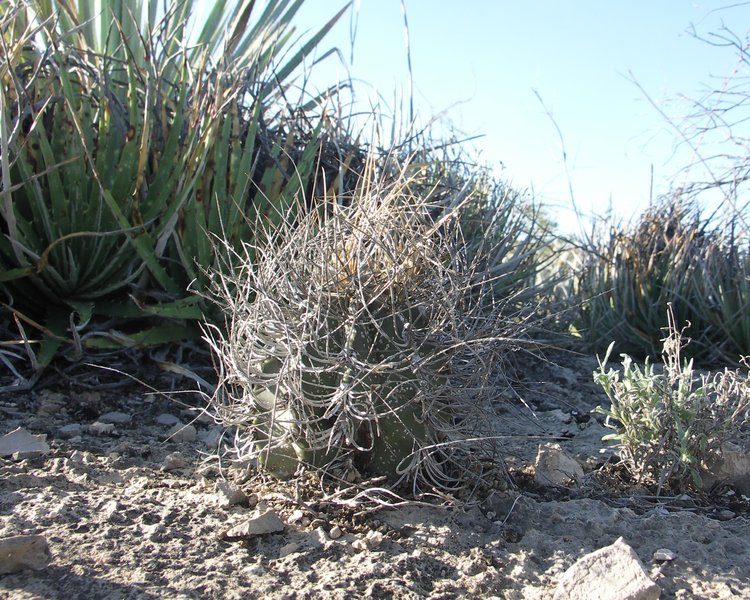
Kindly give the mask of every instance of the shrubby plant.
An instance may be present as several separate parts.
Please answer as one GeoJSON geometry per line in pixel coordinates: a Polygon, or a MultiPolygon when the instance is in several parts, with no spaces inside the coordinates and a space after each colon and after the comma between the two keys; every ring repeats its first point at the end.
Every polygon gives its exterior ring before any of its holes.
{"type": "MultiPolygon", "coordinates": [[[[514,270],[499,275],[487,266],[486,251],[470,253],[460,219],[470,200],[470,193],[434,204],[408,163],[397,177],[376,177],[370,168],[350,202],[329,205],[279,229],[276,244],[252,245],[234,256],[234,268],[216,272],[214,293],[228,316],[227,334],[213,326],[206,331],[221,373],[221,383],[210,404],[220,422],[236,430],[239,456],[256,460],[261,468],[290,477],[310,467],[346,481],[383,477],[393,488],[407,488],[415,493],[432,490],[457,491],[496,469],[489,412],[498,390],[508,385],[501,368],[513,351],[524,346],[530,321],[514,295],[497,296],[495,286],[501,276],[513,290],[514,270]]],[[[507,258],[513,258],[513,237],[503,240],[507,258]]],[[[490,254],[498,266],[504,257],[490,254]]]]}
{"type": "Polygon", "coordinates": [[[622,371],[606,368],[614,346],[612,342],[593,377],[602,386],[611,404],[609,408],[597,407],[596,412],[606,415],[606,425],[617,431],[602,438],[615,442],[623,460],[632,474],[641,482],[656,485],[658,494],[664,489],[679,490],[687,487],[702,488],[701,467],[721,450],[723,444],[739,432],[741,425],[747,421],[750,409],[750,384],[747,376],[727,369],[714,374],[697,374],[692,361],[682,359],[682,334],[676,328],[673,314],[670,310],[668,334],[663,341],[663,366],[658,370],[647,359],[642,369],[626,354],[622,355],[622,371]]]}

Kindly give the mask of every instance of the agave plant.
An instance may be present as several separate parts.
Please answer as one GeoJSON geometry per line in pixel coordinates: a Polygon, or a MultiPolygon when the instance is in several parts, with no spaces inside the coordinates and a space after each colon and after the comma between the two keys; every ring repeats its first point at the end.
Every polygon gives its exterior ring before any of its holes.
{"type": "Polygon", "coordinates": [[[393,486],[410,485],[413,492],[429,489],[455,490],[484,475],[485,462],[493,458],[491,402],[499,387],[507,385],[499,368],[523,340],[528,323],[510,317],[507,300],[494,295],[495,275],[485,268],[484,251],[471,256],[461,228],[461,215],[469,200],[460,198],[449,210],[409,191],[423,188],[407,165],[398,179],[365,177],[351,202],[309,215],[300,223],[279,229],[280,243],[250,248],[235,256],[233,276],[227,268],[216,274],[215,298],[224,306],[228,321],[226,336],[216,327],[207,329],[207,338],[214,351],[222,380],[210,404],[219,423],[236,430],[240,457],[258,460],[258,465],[278,475],[291,476],[307,465],[349,481],[356,478],[383,477],[393,486]],[[257,264],[247,256],[262,256],[257,264]]]}
{"type": "Polygon", "coordinates": [[[612,229],[599,244],[586,249],[574,292],[581,303],[578,325],[591,345],[598,350],[606,349],[608,340],[613,340],[627,353],[641,357],[658,355],[662,333],[669,326],[664,316],[670,304],[677,320],[687,324],[686,334],[691,338],[684,351],[704,363],[733,363],[750,352],[750,311],[748,241],[735,226],[741,217],[738,213],[730,214],[726,223],[702,217],[695,201],[678,196],[661,202],[648,210],[631,229],[612,229]]]}
{"type": "MultiPolygon", "coordinates": [[[[314,173],[323,153],[324,118],[324,96],[312,98],[294,90],[295,81],[305,74],[304,65],[346,6],[304,42],[294,38],[293,20],[302,0],[269,0],[261,10],[254,1],[216,1],[198,28],[194,1],[171,3],[164,12],[158,1],[27,0],[6,3],[0,11],[0,38],[6,59],[0,66],[0,150],[2,166],[2,200],[0,204],[0,280],[4,293],[3,306],[23,330],[39,329],[44,341],[35,358],[44,365],[64,340],[74,340],[78,346],[99,345],[111,337],[104,329],[91,326],[96,315],[129,319],[153,315],[191,321],[202,319],[206,307],[201,298],[187,293],[187,285],[200,292],[206,284],[205,269],[217,263],[212,242],[219,235],[233,248],[253,234],[256,217],[273,219],[296,208],[295,196],[314,185],[314,173]]],[[[185,337],[190,327],[162,324],[123,336],[136,344],[185,337]]]]}
{"type": "Polygon", "coordinates": [[[587,249],[576,283],[578,296],[581,301],[580,319],[577,326],[596,350],[605,349],[612,339],[627,353],[643,356],[659,352],[667,305],[671,303],[678,319],[689,322],[692,313],[687,292],[694,261],[706,239],[705,227],[692,207],[664,200],[643,214],[630,230],[613,227],[587,249]]]}

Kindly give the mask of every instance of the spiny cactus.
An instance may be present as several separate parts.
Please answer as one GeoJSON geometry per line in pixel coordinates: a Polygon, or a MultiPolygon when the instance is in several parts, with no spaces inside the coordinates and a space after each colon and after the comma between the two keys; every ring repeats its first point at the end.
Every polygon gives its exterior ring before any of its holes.
{"type": "Polygon", "coordinates": [[[415,491],[425,488],[454,489],[482,473],[484,460],[492,456],[491,430],[485,412],[491,409],[491,397],[504,377],[497,364],[514,348],[526,325],[509,314],[507,302],[492,296],[494,282],[489,270],[484,277],[477,264],[488,264],[484,256],[469,258],[458,218],[466,202],[458,198],[452,207],[436,211],[427,199],[412,197],[407,179],[393,182],[365,181],[348,207],[337,205],[282,226],[271,241],[240,256],[232,277],[217,275],[214,293],[227,310],[228,334],[209,327],[206,335],[218,359],[222,381],[210,404],[220,422],[237,430],[239,452],[277,475],[292,476],[302,464],[316,467],[348,480],[359,477],[384,476],[393,486],[410,483],[415,491]]]}

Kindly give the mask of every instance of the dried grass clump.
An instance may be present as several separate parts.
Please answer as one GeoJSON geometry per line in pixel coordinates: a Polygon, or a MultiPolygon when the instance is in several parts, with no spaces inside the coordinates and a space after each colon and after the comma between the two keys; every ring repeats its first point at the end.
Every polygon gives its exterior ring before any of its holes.
{"type": "Polygon", "coordinates": [[[495,281],[483,254],[470,257],[459,222],[467,201],[457,195],[451,208],[438,207],[410,192],[416,180],[401,177],[387,181],[364,178],[351,203],[304,216],[295,223],[286,221],[268,243],[247,248],[231,275],[217,273],[214,294],[227,310],[227,335],[211,327],[207,336],[219,363],[221,382],[210,404],[221,424],[235,429],[239,458],[257,460],[259,466],[278,475],[292,476],[303,467],[314,467],[347,483],[372,478],[386,479],[393,489],[409,487],[414,494],[431,489],[455,492],[487,476],[487,468],[496,469],[489,409],[498,387],[507,385],[501,368],[511,350],[517,349],[529,323],[514,317],[513,299],[493,296],[495,281]]]}

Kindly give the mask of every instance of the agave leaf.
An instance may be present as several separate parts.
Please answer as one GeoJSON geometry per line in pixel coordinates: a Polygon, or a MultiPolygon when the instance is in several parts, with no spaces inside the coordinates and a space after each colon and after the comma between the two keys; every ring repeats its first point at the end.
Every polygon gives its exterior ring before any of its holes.
{"type": "Polygon", "coordinates": [[[199,339],[200,335],[196,327],[188,327],[184,324],[176,323],[164,323],[126,334],[119,331],[111,331],[106,333],[90,334],[82,339],[83,346],[92,349],[116,349],[124,347],[133,348],[144,348],[163,345],[176,342],[199,339]]]}

